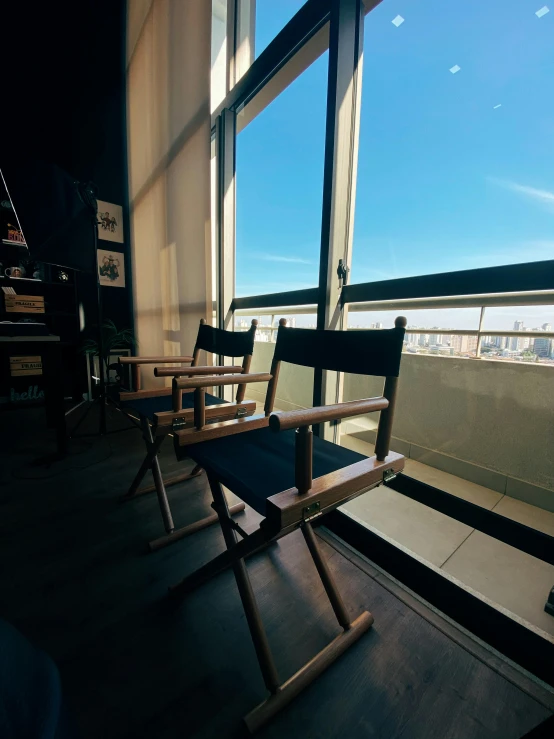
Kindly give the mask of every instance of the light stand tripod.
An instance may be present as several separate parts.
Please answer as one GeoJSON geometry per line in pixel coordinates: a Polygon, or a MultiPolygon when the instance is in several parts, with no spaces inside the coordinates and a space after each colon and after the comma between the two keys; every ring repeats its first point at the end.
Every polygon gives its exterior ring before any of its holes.
{"type": "MultiPolygon", "coordinates": [[[[93,238],[91,242],[93,246],[92,265],[96,281],[97,333],[97,341],[99,364],[99,394],[94,399],[71,432],[70,436],[74,438],[101,435],[129,430],[130,426],[118,429],[107,430],[106,409],[109,402],[119,410],[118,403],[105,392],[107,386],[104,368],[103,311],[102,287],[98,278],[97,259],[98,233],[98,208],[96,196],[97,192],[96,186],[91,182],[85,183],[76,183],[77,190],[81,200],[89,212],[93,238]],[[99,424],[97,433],[76,434],[76,432],[95,405],[99,406],[99,424]]],[[[135,427],[140,428],[128,415],[124,414],[135,427]]]]}

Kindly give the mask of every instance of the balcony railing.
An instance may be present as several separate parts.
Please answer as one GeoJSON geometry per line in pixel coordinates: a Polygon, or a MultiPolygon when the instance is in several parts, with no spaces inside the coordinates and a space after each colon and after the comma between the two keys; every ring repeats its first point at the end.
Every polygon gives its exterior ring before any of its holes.
{"type": "MultiPolygon", "coordinates": [[[[476,337],[475,359],[482,356],[482,344],[485,337],[532,339],[554,339],[554,331],[536,330],[502,330],[491,328],[485,328],[486,309],[492,307],[510,307],[554,304],[554,291],[535,291],[529,292],[459,296],[388,301],[368,301],[353,303],[348,306],[349,312],[395,311],[401,313],[413,310],[467,308],[480,308],[480,314],[478,328],[457,329],[434,327],[430,328],[410,327],[406,330],[408,334],[461,336],[476,337]]],[[[258,330],[269,337],[268,341],[275,341],[278,319],[283,316],[316,314],[317,306],[313,304],[277,307],[241,308],[235,311],[235,316],[270,316],[270,325],[259,324],[258,330]]],[[[247,329],[246,325],[237,329],[247,329]]]]}

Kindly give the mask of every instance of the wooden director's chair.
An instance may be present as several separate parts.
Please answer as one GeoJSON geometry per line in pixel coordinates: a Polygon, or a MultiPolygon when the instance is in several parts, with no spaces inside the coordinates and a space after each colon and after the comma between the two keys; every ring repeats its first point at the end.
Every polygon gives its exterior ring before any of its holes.
{"type": "MultiPolygon", "coordinates": [[[[224,552],[172,588],[173,593],[185,593],[232,566],[269,697],[244,717],[248,729],[253,733],[287,704],[331,664],[373,624],[373,617],[367,610],[351,621],[313,531],[312,522],[349,500],[395,476],[404,468],[404,456],[389,451],[400,361],[406,323],[406,318],[398,317],[394,329],[345,332],[287,328],[281,320],[270,374],[264,414],[202,427],[204,386],[211,386],[217,378],[174,379],[175,388],[195,389],[195,429],[176,430],[174,442],[178,457],[189,456],[206,471],[227,548],[224,552]],[[246,569],[245,558],[298,528],[302,532],[342,631],[332,642],[284,683],[280,681],[246,569]],[[385,377],[383,396],[302,410],[272,414],[281,361],[327,370],[385,377]],[[367,457],[312,435],[310,425],[365,414],[380,410],[380,415],[374,456],[367,457]],[[228,488],[264,517],[259,528],[249,536],[231,519],[222,484],[228,488]]],[[[258,381],[259,376],[245,376],[244,381],[258,381]]]]}
{"type": "MultiPolygon", "coordinates": [[[[215,513],[182,528],[175,529],[166,488],[201,474],[202,468],[197,464],[190,473],[177,475],[163,481],[158,454],[165,438],[177,427],[185,429],[193,424],[195,413],[193,405],[194,396],[190,391],[165,388],[150,390],[140,390],[140,365],[190,363],[190,367],[155,367],[154,374],[158,377],[189,377],[215,376],[219,378],[231,373],[236,384],[240,374],[248,373],[252,357],[257,321],[253,320],[248,332],[232,332],[210,327],[202,318],[192,356],[172,357],[119,357],[120,365],[130,365],[134,371],[134,391],[120,391],[117,402],[123,412],[138,415],[146,448],[146,455],[127,493],[123,496],[123,500],[132,500],[147,493],[156,491],[160,507],[166,534],[148,544],[150,551],[155,551],[216,522],[218,518],[215,513]],[[198,366],[200,350],[226,357],[243,358],[242,365],[224,366],[198,366]],[[140,484],[150,468],[155,484],[139,489],[140,484]],[[153,419],[156,412],[158,419],[153,430],[153,419]]],[[[205,419],[207,423],[251,416],[255,412],[256,402],[244,400],[245,384],[238,384],[235,402],[228,402],[212,394],[205,393],[205,419]]],[[[239,503],[231,507],[231,514],[244,510],[244,503],[239,503]]]]}

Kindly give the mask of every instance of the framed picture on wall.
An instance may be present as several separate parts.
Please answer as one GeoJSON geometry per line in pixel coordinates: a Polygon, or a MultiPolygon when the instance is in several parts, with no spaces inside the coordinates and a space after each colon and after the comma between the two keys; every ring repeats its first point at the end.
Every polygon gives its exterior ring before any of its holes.
{"type": "Polygon", "coordinates": [[[124,242],[123,229],[122,206],[99,200],[97,201],[98,209],[98,239],[120,243],[124,242]]]}
{"type": "Polygon", "coordinates": [[[97,249],[98,273],[100,285],[119,287],[125,287],[125,278],[124,257],[123,253],[109,250],[97,249]]]}

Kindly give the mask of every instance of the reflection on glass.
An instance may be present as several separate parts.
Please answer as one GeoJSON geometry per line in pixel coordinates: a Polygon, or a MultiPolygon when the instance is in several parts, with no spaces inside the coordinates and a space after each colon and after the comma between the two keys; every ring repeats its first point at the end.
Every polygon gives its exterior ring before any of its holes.
{"type": "Polygon", "coordinates": [[[554,96],[550,93],[554,53],[554,13],[537,14],[534,5],[518,0],[466,0],[462,2],[385,0],[366,16],[364,32],[364,66],[352,281],[360,282],[548,259],[554,258],[554,150],[549,144],[554,123],[554,96]]]}
{"type": "Polygon", "coordinates": [[[242,296],[286,291],[316,286],[318,280],[318,264],[320,247],[328,51],[318,59],[239,133],[236,145],[236,295],[242,296]]]}

